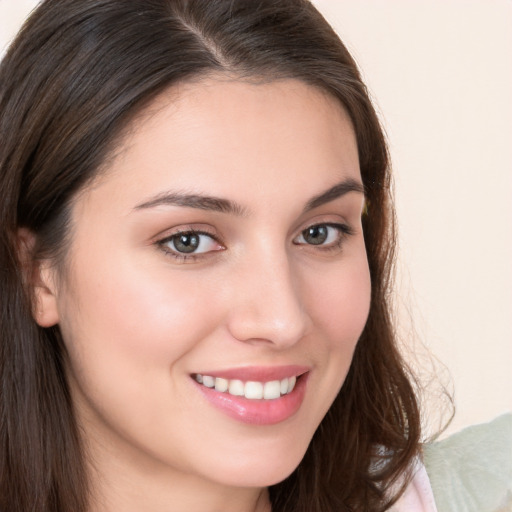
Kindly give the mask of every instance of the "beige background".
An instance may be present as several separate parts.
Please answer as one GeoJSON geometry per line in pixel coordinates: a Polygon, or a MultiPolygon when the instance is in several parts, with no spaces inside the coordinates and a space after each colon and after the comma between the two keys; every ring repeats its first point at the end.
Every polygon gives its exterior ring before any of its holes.
{"type": "MultiPolygon", "coordinates": [[[[421,353],[420,365],[428,363],[422,343],[447,367],[455,391],[456,415],[447,433],[470,424],[485,421],[512,408],[512,49],[512,0],[316,0],[316,4],[334,26],[360,65],[388,133],[394,165],[400,241],[397,287],[398,314],[403,338],[413,352],[421,353]]],[[[4,48],[36,1],[31,0],[0,0],[0,49],[4,48]]],[[[437,418],[440,400],[436,394],[439,388],[434,385],[429,388],[430,405],[425,418],[437,418]]],[[[446,373],[438,363],[437,370],[441,382],[447,382],[446,373]]]]}

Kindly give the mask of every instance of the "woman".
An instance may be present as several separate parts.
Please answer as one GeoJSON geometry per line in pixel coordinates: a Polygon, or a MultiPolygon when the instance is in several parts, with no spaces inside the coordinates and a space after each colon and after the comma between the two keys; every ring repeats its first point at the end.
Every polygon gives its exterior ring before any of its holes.
{"type": "Polygon", "coordinates": [[[5,57],[0,72],[2,311],[0,509],[58,511],[171,510],[301,511],[388,510],[405,489],[418,464],[420,432],[418,408],[410,376],[396,348],[387,305],[394,236],[387,149],[378,121],[352,58],[325,21],[307,1],[48,0],[35,11],[5,57]]]}

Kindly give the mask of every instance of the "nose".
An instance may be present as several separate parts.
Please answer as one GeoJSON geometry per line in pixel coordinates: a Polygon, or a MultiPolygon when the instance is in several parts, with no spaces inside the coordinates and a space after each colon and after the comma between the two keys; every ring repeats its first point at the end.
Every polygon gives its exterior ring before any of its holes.
{"type": "Polygon", "coordinates": [[[240,341],[255,343],[268,343],[280,348],[290,347],[299,341],[307,333],[310,323],[309,318],[303,304],[300,277],[290,264],[285,253],[278,258],[269,254],[253,258],[236,271],[235,275],[232,298],[228,318],[228,328],[232,336],[240,341]]]}

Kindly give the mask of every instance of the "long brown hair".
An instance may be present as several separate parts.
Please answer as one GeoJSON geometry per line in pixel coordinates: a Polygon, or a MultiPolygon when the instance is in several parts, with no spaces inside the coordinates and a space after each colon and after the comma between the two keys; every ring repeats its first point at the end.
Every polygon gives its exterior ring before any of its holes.
{"type": "Polygon", "coordinates": [[[357,138],[362,177],[369,207],[363,221],[372,285],[371,308],[367,324],[357,346],[351,368],[342,389],[315,434],[302,462],[289,478],[269,489],[274,512],[385,511],[397,497],[412,459],[417,455],[420,432],[418,407],[410,377],[397,349],[389,311],[390,279],[394,242],[394,216],[390,193],[390,171],[385,138],[354,61],[331,27],[307,0],[46,0],[36,9],[11,46],[0,67],[0,270],[2,277],[0,292],[0,510],[85,512],[89,506],[86,466],[65,372],[65,354],[59,328],[43,329],[33,321],[31,293],[24,285],[16,235],[22,226],[37,235],[32,258],[53,257],[57,265],[63,260],[69,235],[69,209],[75,195],[92,180],[115,150],[124,128],[154,97],[175,84],[211,73],[228,73],[235,77],[268,80],[295,78],[338,97],[351,117],[357,138]]]}

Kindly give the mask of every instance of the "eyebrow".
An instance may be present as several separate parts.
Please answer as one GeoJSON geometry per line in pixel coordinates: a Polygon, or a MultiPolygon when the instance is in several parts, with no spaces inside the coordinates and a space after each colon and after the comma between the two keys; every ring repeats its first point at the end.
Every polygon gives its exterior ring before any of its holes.
{"type": "MultiPolygon", "coordinates": [[[[199,194],[191,194],[171,191],[160,194],[136,206],[134,210],[148,209],[160,206],[177,206],[211,211],[239,216],[247,216],[248,212],[247,208],[234,201],[217,197],[199,194]]],[[[315,196],[309,200],[304,208],[304,213],[337,199],[351,192],[355,192],[364,194],[364,186],[360,182],[353,179],[346,179],[323,192],[315,196]]]]}
{"type": "Polygon", "coordinates": [[[351,192],[356,192],[364,195],[365,193],[364,187],[362,183],[353,179],[349,178],[335,185],[324,192],[314,197],[308,201],[303,212],[307,212],[341,197],[351,192]]]}
{"type": "Polygon", "coordinates": [[[154,197],[149,200],[142,203],[135,207],[136,210],[152,208],[165,205],[178,206],[218,212],[222,213],[233,214],[237,216],[245,216],[248,212],[243,206],[233,201],[216,197],[197,194],[191,194],[176,192],[165,192],[154,197]]]}

